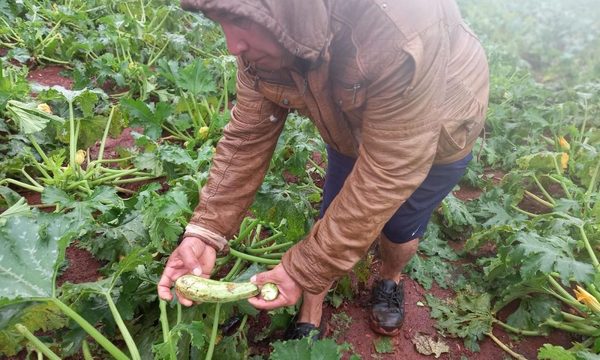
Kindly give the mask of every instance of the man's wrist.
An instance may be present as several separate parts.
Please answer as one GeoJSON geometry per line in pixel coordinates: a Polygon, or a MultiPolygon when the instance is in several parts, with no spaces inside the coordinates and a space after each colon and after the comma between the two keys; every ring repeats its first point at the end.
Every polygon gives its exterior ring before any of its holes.
{"type": "Polygon", "coordinates": [[[183,238],[190,237],[196,238],[202,241],[207,245],[213,248],[218,254],[223,255],[228,253],[229,249],[227,240],[222,236],[212,231],[198,225],[192,224],[187,224],[183,238]]]}

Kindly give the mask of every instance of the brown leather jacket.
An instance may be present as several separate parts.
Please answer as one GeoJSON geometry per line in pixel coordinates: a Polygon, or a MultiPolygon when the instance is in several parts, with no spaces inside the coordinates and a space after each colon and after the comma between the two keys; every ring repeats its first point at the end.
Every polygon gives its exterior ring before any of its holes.
{"type": "Polygon", "coordinates": [[[200,202],[189,224],[218,237],[230,238],[242,219],[264,177],[286,117],[290,110],[295,109],[311,118],[326,143],[341,153],[358,158],[343,188],[321,220],[316,223],[308,236],[285,254],[283,264],[287,272],[306,292],[317,293],[325,289],[335,279],[350,270],[377,237],[385,223],[422,182],[433,164],[449,163],[463,158],[471,149],[483,126],[488,100],[488,69],[485,54],[477,38],[464,22],[454,1],[447,0],[182,0],[182,7],[191,10],[222,10],[252,19],[267,28],[290,52],[312,64],[305,73],[293,72],[264,74],[239,60],[237,103],[217,149],[208,182],[201,192],[200,202]]]}

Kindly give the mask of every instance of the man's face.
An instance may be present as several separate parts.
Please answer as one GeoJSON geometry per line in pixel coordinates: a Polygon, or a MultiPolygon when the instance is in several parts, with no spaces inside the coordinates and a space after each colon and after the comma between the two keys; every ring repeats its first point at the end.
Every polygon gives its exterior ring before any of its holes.
{"type": "Polygon", "coordinates": [[[228,50],[233,55],[240,56],[248,62],[263,70],[279,70],[283,68],[290,67],[293,63],[294,59],[293,55],[286,50],[266,28],[246,18],[237,16],[229,13],[217,12],[206,12],[205,15],[212,20],[220,24],[225,34],[228,50]]]}

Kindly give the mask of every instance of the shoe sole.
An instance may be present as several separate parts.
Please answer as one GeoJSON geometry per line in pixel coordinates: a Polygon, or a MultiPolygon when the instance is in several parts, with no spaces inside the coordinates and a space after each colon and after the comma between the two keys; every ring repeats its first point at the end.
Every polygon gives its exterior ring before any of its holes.
{"type": "Polygon", "coordinates": [[[375,319],[371,316],[370,317],[370,326],[373,331],[381,335],[388,336],[395,336],[399,334],[401,329],[402,324],[399,325],[399,327],[391,329],[387,329],[380,326],[375,319]]]}

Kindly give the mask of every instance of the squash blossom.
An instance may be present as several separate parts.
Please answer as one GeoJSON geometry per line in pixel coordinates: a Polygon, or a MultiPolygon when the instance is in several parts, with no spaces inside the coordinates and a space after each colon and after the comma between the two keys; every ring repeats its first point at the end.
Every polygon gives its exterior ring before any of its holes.
{"type": "Polygon", "coordinates": [[[593,295],[588,292],[583,288],[577,284],[577,288],[574,291],[577,300],[581,302],[587,306],[591,310],[596,313],[600,313],[600,302],[593,295]]]}
{"type": "Polygon", "coordinates": [[[560,136],[559,139],[559,144],[560,148],[564,151],[569,151],[570,149],[570,145],[568,141],[562,136],[560,136]]]}
{"type": "Polygon", "coordinates": [[[563,152],[561,158],[561,167],[564,171],[567,168],[569,159],[569,155],[568,154],[563,152]]]}
{"type": "Polygon", "coordinates": [[[50,106],[49,105],[45,103],[42,103],[37,105],[37,109],[43,112],[50,114],[52,114],[52,110],[50,106]]]}
{"type": "Polygon", "coordinates": [[[208,137],[209,131],[209,127],[205,126],[202,126],[198,131],[197,135],[199,139],[204,140],[208,137]]]}
{"type": "Polygon", "coordinates": [[[86,151],[81,149],[77,151],[75,157],[75,162],[79,165],[83,164],[84,160],[85,162],[86,155],[86,151]]]}

